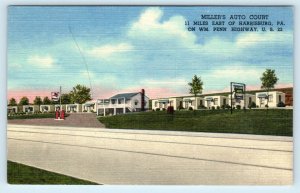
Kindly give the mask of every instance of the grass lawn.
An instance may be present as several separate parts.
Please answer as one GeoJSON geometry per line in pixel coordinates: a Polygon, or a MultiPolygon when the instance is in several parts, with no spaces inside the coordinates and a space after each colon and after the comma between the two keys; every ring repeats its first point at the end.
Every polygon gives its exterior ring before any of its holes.
{"type": "Polygon", "coordinates": [[[60,174],[47,171],[32,167],[17,163],[9,161],[8,161],[7,165],[7,169],[8,183],[11,184],[62,184],[91,185],[95,185],[96,183],[75,178],[60,174]]]}
{"type": "MultiPolygon", "coordinates": [[[[16,115],[11,116],[7,116],[8,121],[9,120],[18,119],[33,119],[48,118],[55,118],[55,114],[54,112],[52,113],[46,113],[32,114],[16,115]]],[[[66,113],[66,117],[68,116],[66,113]]]]}
{"type": "Polygon", "coordinates": [[[155,111],[148,112],[119,115],[98,118],[100,122],[104,123],[107,128],[132,129],[162,130],[183,131],[204,132],[227,133],[255,134],[264,135],[293,136],[293,110],[289,109],[269,109],[268,112],[264,109],[250,109],[245,112],[242,110],[234,110],[232,115],[229,110],[209,110],[187,111],[175,111],[174,115],[167,114],[166,111],[154,112],[155,111]]]}

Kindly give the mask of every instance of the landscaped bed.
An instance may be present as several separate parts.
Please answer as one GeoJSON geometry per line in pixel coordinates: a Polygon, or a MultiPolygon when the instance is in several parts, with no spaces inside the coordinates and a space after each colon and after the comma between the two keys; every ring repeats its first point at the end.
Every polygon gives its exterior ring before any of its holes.
{"type": "MultiPolygon", "coordinates": [[[[24,114],[26,113],[15,114],[8,116],[7,117],[8,120],[17,119],[33,119],[48,118],[55,118],[55,113],[53,112],[51,113],[38,113],[24,114]]],[[[66,117],[69,115],[67,114],[64,116],[66,117]]]]}
{"type": "Polygon", "coordinates": [[[97,183],[79,179],[64,175],[32,167],[17,163],[9,161],[8,161],[7,165],[7,169],[8,183],[13,184],[73,184],[92,185],[97,183]]]}
{"type": "Polygon", "coordinates": [[[201,132],[224,133],[256,134],[261,135],[268,135],[289,136],[293,135],[293,109],[250,109],[245,112],[242,110],[234,110],[232,115],[229,110],[217,109],[215,110],[180,111],[175,111],[174,115],[167,114],[167,111],[135,113],[112,116],[98,118],[100,122],[104,123],[107,128],[132,129],[162,130],[183,131],[201,132]]]}

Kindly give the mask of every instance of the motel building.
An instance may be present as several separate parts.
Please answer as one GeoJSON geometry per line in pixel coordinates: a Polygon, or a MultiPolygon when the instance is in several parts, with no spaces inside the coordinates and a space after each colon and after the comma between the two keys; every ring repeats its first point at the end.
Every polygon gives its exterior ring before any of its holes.
{"type": "Polygon", "coordinates": [[[128,93],[124,93],[118,94],[109,98],[110,99],[98,99],[97,102],[97,115],[100,116],[115,115],[128,113],[133,112],[138,112],[149,109],[149,99],[145,94],[143,89],[142,92],[128,93]],[[144,105],[144,107],[141,106],[144,105]]]}
{"type": "Polygon", "coordinates": [[[96,101],[91,101],[87,102],[83,104],[82,105],[82,112],[87,113],[92,113],[96,112],[97,108],[96,105],[97,107],[96,101]]]}
{"type": "Polygon", "coordinates": [[[223,105],[225,105],[229,103],[229,98],[225,96],[221,95],[217,95],[213,96],[208,96],[204,97],[204,106],[208,108],[209,109],[213,107],[217,108],[219,105],[220,109],[223,105]]]}
{"type": "Polygon", "coordinates": [[[272,91],[268,92],[260,92],[256,93],[256,106],[257,104],[259,108],[264,108],[267,103],[269,107],[277,107],[277,105],[280,101],[281,102],[285,103],[285,93],[278,91],[272,91]],[[269,98],[269,102],[267,102],[268,97],[269,98]]]}
{"type": "Polygon", "coordinates": [[[152,102],[152,110],[157,110],[155,109],[163,110],[164,108],[166,111],[169,106],[173,106],[175,111],[176,110],[177,110],[179,106],[182,106],[182,97],[169,97],[171,98],[167,98],[153,99],[152,102]]]}
{"type": "Polygon", "coordinates": [[[55,109],[54,105],[40,105],[40,112],[44,113],[53,112],[55,111],[55,109]]]}
{"type": "Polygon", "coordinates": [[[64,105],[66,106],[66,112],[69,113],[74,113],[81,112],[82,106],[79,104],[68,104],[64,105]]]}
{"type": "Polygon", "coordinates": [[[39,112],[39,106],[37,105],[24,105],[22,110],[24,111],[22,112],[29,113],[39,112]]]}
{"type": "Polygon", "coordinates": [[[183,108],[185,109],[189,109],[191,107],[193,110],[198,109],[199,106],[204,106],[204,98],[200,97],[183,97],[183,108]]]}
{"type": "MultiPolygon", "coordinates": [[[[231,100],[232,102],[232,107],[237,107],[237,105],[241,105],[239,106],[243,109],[245,104],[244,101],[244,99],[240,100],[236,99],[235,98],[232,94],[232,101],[231,98],[231,94],[229,94],[228,97],[229,101],[228,103],[231,107],[231,100]]],[[[253,102],[255,102],[255,95],[251,94],[245,94],[245,99],[246,97],[245,103],[246,101],[246,106],[244,107],[248,108],[249,105],[253,102]]],[[[244,95],[243,96],[244,98],[244,95]]]]}

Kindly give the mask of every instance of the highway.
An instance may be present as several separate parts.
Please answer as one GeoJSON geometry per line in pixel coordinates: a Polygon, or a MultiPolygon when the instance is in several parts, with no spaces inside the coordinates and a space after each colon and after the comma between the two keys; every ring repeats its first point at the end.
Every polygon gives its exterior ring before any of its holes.
{"type": "Polygon", "coordinates": [[[37,126],[8,124],[7,132],[8,142],[8,159],[17,162],[55,172],[103,184],[134,184],[193,185],[286,185],[293,183],[293,138],[289,137],[230,134],[202,133],[167,131],[128,130],[116,129],[51,126],[37,126]]]}

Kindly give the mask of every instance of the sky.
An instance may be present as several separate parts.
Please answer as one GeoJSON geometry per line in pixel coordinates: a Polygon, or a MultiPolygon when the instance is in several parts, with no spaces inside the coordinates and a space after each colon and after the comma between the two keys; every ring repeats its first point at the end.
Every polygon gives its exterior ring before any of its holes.
{"type": "Polygon", "coordinates": [[[293,85],[293,9],[289,7],[211,7],[142,6],[9,6],[8,11],[8,99],[12,97],[18,99],[25,95],[32,100],[36,96],[50,96],[50,92],[57,91],[62,85],[62,92],[67,93],[78,83],[92,88],[92,95],[93,99],[106,98],[118,93],[140,91],[143,87],[146,91],[146,95],[152,98],[189,95],[189,89],[188,84],[194,75],[200,76],[204,84],[203,93],[228,91],[230,82],[241,82],[246,84],[248,89],[259,89],[261,84],[260,77],[266,68],[274,69],[279,80],[276,87],[287,87],[293,85]],[[277,21],[284,21],[283,31],[252,32],[212,31],[207,32],[193,31],[188,31],[184,21],[199,21],[204,14],[213,15],[226,15],[225,27],[230,28],[227,23],[230,15],[246,15],[248,21],[248,15],[267,15],[275,28],[277,21]],[[89,82],[88,72],[91,79],[91,86],[89,82]]]}

